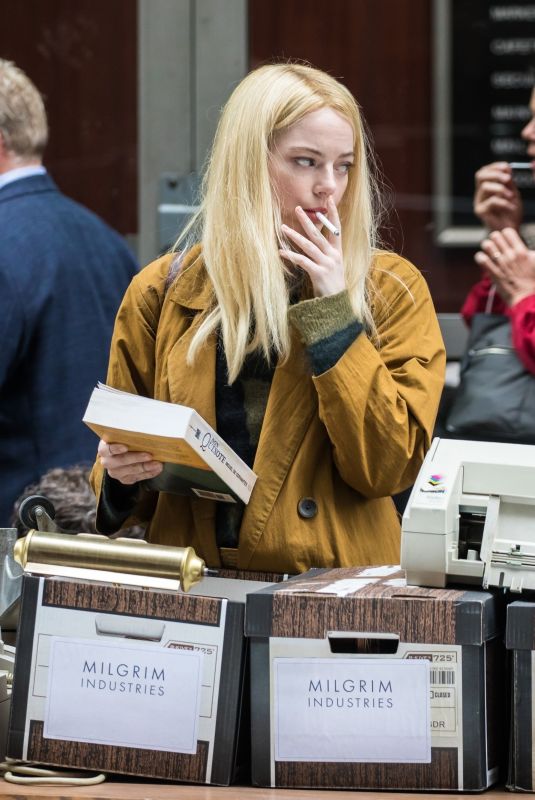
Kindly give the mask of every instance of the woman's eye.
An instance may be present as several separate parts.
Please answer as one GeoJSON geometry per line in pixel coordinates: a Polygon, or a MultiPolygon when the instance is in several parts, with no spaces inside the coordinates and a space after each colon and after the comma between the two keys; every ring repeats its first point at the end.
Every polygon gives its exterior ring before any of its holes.
{"type": "Polygon", "coordinates": [[[353,166],[353,163],[349,162],[341,164],[337,167],[337,168],[339,172],[344,173],[342,174],[347,174],[353,166]]]}
{"type": "Polygon", "coordinates": [[[299,166],[308,167],[314,166],[314,159],[307,157],[298,157],[295,159],[295,163],[299,165],[299,166]]]}

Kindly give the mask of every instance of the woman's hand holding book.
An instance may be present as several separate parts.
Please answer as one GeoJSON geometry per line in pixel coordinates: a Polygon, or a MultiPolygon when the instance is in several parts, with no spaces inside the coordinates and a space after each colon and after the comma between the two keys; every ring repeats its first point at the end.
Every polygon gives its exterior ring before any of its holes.
{"type": "Polygon", "coordinates": [[[98,457],[102,465],[107,471],[110,477],[115,479],[124,484],[129,485],[153,478],[160,474],[163,468],[162,462],[153,460],[152,455],[144,452],[129,451],[126,445],[119,443],[108,443],[101,439],[98,446],[98,457]]]}

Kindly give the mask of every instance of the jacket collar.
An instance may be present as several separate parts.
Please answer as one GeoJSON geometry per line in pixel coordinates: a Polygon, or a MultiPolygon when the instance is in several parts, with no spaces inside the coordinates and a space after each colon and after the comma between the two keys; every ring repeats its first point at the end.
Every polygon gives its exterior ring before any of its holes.
{"type": "Polygon", "coordinates": [[[27,195],[46,192],[58,192],[58,188],[52,178],[47,174],[25,177],[9,183],[0,189],[0,202],[27,195]]]}
{"type": "Polygon", "coordinates": [[[201,253],[201,244],[193,246],[185,255],[176,254],[176,258],[179,262],[177,276],[169,291],[169,299],[176,304],[192,310],[204,311],[213,303],[213,291],[201,253]]]}

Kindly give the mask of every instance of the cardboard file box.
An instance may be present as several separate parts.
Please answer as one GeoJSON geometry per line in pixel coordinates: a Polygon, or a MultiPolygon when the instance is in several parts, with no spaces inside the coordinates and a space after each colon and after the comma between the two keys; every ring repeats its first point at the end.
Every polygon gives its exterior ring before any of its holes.
{"type": "Polygon", "coordinates": [[[21,612],[17,642],[12,707],[8,741],[8,756],[40,763],[180,781],[228,785],[233,778],[240,711],[245,649],[243,632],[246,589],[264,587],[266,583],[207,579],[190,594],[59,578],[47,578],[24,575],[21,612]],[[215,597],[206,596],[210,582],[215,597]]]}
{"type": "Polygon", "coordinates": [[[510,661],[511,713],[510,723],[509,760],[507,784],[508,789],[535,792],[535,761],[533,749],[535,740],[534,725],[535,715],[534,711],[535,645],[535,602],[517,601],[510,604],[507,609],[506,638],[506,647],[511,653],[510,661]]]}
{"type": "Polygon", "coordinates": [[[504,692],[500,676],[504,654],[497,599],[488,592],[408,587],[400,567],[313,570],[287,582],[247,595],[246,634],[250,638],[252,715],[252,778],[255,785],[277,787],[416,790],[483,790],[498,780],[499,746],[497,721],[504,692]]]}

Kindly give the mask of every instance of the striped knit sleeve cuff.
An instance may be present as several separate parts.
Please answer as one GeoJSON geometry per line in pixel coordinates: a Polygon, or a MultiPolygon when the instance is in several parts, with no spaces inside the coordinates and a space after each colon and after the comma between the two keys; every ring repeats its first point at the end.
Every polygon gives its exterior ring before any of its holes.
{"type": "Polygon", "coordinates": [[[363,330],[363,325],[358,321],[352,308],[347,290],[337,294],[304,301],[290,307],[289,312],[289,321],[299,332],[307,348],[311,361],[313,373],[319,375],[331,368],[340,358],[363,330]]]}

